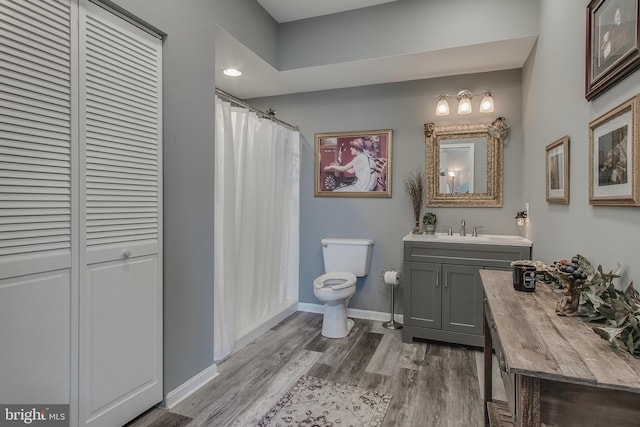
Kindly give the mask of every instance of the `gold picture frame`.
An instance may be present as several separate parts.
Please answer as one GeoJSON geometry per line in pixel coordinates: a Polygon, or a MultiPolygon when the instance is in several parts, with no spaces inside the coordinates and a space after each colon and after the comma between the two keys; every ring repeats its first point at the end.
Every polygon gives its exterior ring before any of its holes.
{"type": "Polygon", "coordinates": [[[570,187],[569,182],[569,137],[565,136],[546,146],[546,159],[545,163],[546,179],[546,202],[551,203],[569,204],[569,191],[570,187]]]}
{"type": "Polygon", "coordinates": [[[388,129],[377,130],[322,133],[315,134],[314,165],[314,197],[391,197],[392,159],[392,130],[388,129]]]}
{"type": "Polygon", "coordinates": [[[587,100],[592,100],[612,87],[635,70],[640,66],[640,31],[638,19],[639,0],[591,0],[587,7],[587,17],[585,96],[587,100]]]}
{"type": "Polygon", "coordinates": [[[589,203],[593,205],[640,206],[640,177],[639,170],[640,148],[638,144],[639,124],[639,116],[638,105],[640,101],[640,95],[636,95],[591,122],[589,128],[589,203]]]}

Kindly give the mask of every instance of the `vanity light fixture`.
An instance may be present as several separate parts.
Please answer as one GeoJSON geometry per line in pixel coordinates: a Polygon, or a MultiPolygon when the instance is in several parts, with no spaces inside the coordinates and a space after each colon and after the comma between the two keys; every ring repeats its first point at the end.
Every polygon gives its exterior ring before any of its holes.
{"type": "Polygon", "coordinates": [[[525,210],[523,211],[518,211],[515,218],[516,220],[516,224],[518,227],[522,227],[526,225],[527,211],[525,210]]]}
{"type": "Polygon", "coordinates": [[[445,116],[449,115],[449,106],[447,98],[455,98],[459,101],[457,110],[458,114],[469,114],[473,112],[471,101],[472,97],[483,95],[480,105],[479,111],[482,113],[490,113],[494,111],[494,106],[493,91],[489,90],[485,90],[476,95],[466,89],[460,91],[457,95],[441,94],[438,95],[438,99],[436,107],[436,116],[445,116]]]}
{"type": "Polygon", "coordinates": [[[439,116],[445,116],[449,115],[449,105],[446,99],[446,95],[439,95],[437,104],[436,109],[436,115],[439,116]]]}
{"type": "Polygon", "coordinates": [[[228,76],[233,77],[237,77],[243,74],[242,73],[240,70],[233,68],[228,68],[223,70],[223,73],[228,76]]]}
{"type": "Polygon", "coordinates": [[[458,114],[468,114],[472,113],[472,109],[471,100],[472,94],[469,90],[464,90],[458,93],[457,98],[459,100],[458,109],[458,114]]]}

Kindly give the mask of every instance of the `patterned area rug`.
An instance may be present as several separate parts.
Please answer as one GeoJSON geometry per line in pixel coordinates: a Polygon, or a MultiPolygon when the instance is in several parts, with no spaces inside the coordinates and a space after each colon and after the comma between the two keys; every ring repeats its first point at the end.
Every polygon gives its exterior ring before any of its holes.
{"type": "Polygon", "coordinates": [[[309,426],[326,427],[330,426],[351,427],[377,427],[381,425],[391,400],[391,395],[374,392],[351,386],[338,384],[310,376],[302,376],[297,382],[267,413],[257,425],[264,427],[309,426]]]}

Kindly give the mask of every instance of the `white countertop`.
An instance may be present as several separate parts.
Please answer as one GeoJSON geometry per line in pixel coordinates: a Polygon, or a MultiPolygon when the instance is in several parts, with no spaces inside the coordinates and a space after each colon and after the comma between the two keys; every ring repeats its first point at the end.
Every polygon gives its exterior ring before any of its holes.
{"type": "Polygon", "coordinates": [[[432,235],[424,234],[414,234],[408,233],[403,239],[403,241],[428,242],[437,243],[449,243],[472,244],[498,245],[515,246],[532,246],[533,242],[521,236],[509,235],[496,235],[480,234],[475,237],[470,234],[461,237],[459,234],[449,235],[445,233],[437,233],[432,235]]]}

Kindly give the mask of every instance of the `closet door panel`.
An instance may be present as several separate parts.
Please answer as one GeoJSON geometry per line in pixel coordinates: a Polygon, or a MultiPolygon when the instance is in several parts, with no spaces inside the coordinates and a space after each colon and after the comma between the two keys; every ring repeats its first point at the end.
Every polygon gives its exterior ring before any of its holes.
{"type": "Polygon", "coordinates": [[[73,401],[71,384],[75,360],[73,338],[74,274],[71,269],[74,256],[71,251],[77,228],[71,213],[77,208],[77,198],[72,196],[77,180],[74,171],[77,143],[76,87],[73,80],[76,75],[77,55],[73,54],[72,19],[75,14],[70,1],[20,1],[0,0],[0,402],[7,404],[67,404],[73,401]]]}
{"type": "Polygon", "coordinates": [[[72,139],[77,121],[72,118],[72,47],[70,31],[71,17],[70,1],[34,2],[0,0],[0,279],[71,267],[72,160],[72,139]]]}
{"type": "Polygon", "coordinates": [[[114,14],[90,2],[84,2],[87,13],[80,16],[80,103],[81,175],[80,263],[83,267],[80,289],[80,421],[82,425],[108,426],[121,425],[162,400],[162,260],[161,111],[161,40],[114,14]]]}
{"type": "Polygon", "coordinates": [[[157,374],[161,370],[159,330],[157,319],[159,313],[158,264],[158,256],[152,255],[129,260],[108,262],[89,266],[87,270],[87,281],[85,285],[89,296],[86,325],[89,341],[86,354],[91,374],[87,379],[87,422],[90,423],[104,413],[119,405],[125,405],[114,412],[116,417],[111,419],[111,425],[128,421],[132,417],[125,406],[136,404],[146,409],[158,401],[154,393],[146,393],[161,385],[157,374]]]}
{"type": "Polygon", "coordinates": [[[27,404],[32,403],[65,404],[69,403],[70,384],[70,296],[70,276],[69,269],[0,280],[0,359],[0,401],[4,404],[27,404]]]}

